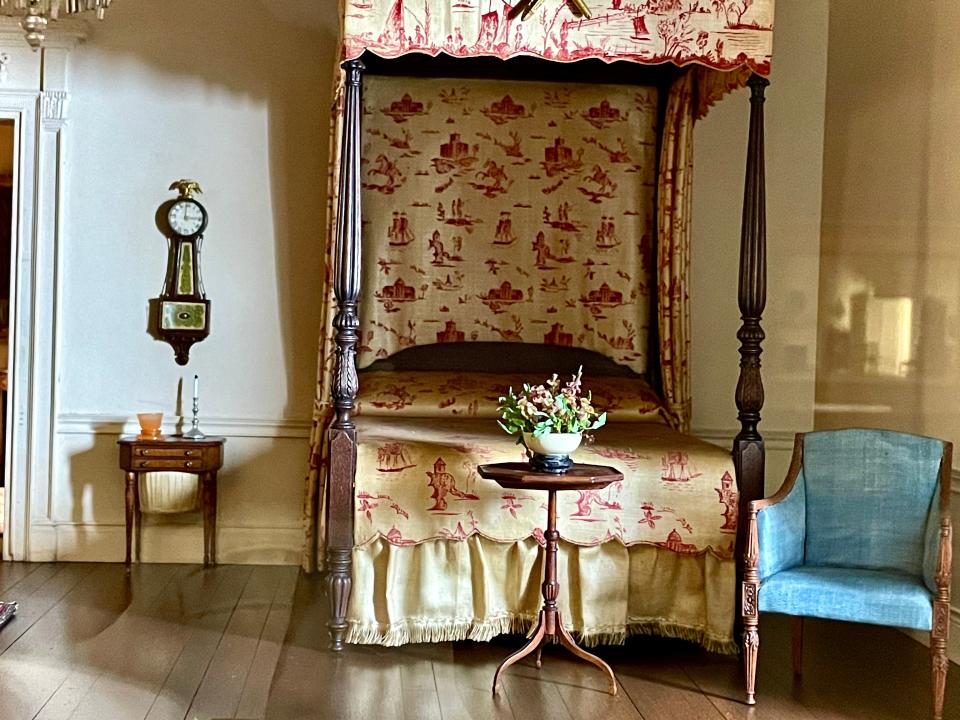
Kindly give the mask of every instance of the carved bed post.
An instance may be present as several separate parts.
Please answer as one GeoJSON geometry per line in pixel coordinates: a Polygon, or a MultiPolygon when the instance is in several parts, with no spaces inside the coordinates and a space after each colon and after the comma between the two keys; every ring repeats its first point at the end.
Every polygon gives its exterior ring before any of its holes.
{"type": "Polygon", "coordinates": [[[738,586],[740,590],[739,616],[745,618],[743,630],[743,651],[748,654],[757,652],[758,642],[756,603],[757,597],[757,555],[748,536],[748,511],[750,501],[763,498],[764,488],[765,456],[763,440],[758,430],[764,398],[761,374],[761,344],[764,338],[761,321],[766,299],[766,228],[763,107],[765,89],[770,81],[755,74],[748,81],[751,91],[751,107],[741,234],[738,298],[742,324],[737,336],[740,341],[740,372],[736,390],[736,402],[741,428],[733,442],[733,455],[739,491],[739,517],[736,552],[738,560],[738,586]]]}
{"type": "Polygon", "coordinates": [[[359,297],[361,264],[360,153],[363,63],[358,60],[344,62],[345,79],[344,110],[334,275],[334,286],[337,303],[337,312],[334,320],[336,352],[332,383],[332,398],[336,416],[329,430],[329,467],[326,497],[326,565],[330,606],[329,628],[332,650],[342,650],[347,627],[346,616],[351,587],[351,556],[353,545],[353,494],[357,454],[356,427],[351,417],[358,389],[356,359],[359,325],[357,306],[359,297]]]}

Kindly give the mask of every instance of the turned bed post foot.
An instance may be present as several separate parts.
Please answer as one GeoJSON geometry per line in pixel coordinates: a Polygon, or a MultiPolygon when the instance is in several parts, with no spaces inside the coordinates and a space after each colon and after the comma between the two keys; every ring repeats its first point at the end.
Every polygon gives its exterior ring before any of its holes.
{"type": "Polygon", "coordinates": [[[330,608],[330,618],[328,624],[332,650],[338,652],[343,649],[348,625],[346,617],[352,583],[351,574],[351,551],[338,550],[328,550],[326,557],[326,562],[328,570],[327,585],[330,608]]]}

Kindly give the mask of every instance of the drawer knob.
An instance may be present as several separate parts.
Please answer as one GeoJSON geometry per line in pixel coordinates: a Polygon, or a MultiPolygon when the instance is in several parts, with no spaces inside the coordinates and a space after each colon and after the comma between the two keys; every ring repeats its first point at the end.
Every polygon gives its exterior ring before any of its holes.
{"type": "Polygon", "coordinates": [[[149,462],[147,461],[141,461],[138,463],[139,467],[147,467],[149,466],[149,462]]]}
{"type": "Polygon", "coordinates": [[[190,457],[194,455],[195,454],[193,450],[186,450],[184,454],[186,455],[184,456],[190,457]]]}
{"type": "Polygon", "coordinates": [[[187,461],[184,463],[184,467],[188,468],[192,468],[194,465],[195,464],[191,461],[187,461]]]}

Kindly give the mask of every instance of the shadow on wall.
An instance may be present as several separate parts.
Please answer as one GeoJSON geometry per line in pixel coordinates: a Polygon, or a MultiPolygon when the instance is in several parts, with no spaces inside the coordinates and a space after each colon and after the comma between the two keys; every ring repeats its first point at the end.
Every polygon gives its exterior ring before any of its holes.
{"type": "Polygon", "coordinates": [[[929,0],[912,3],[907,19],[898,4],[847,0],[831,4],[824,175],[816,427],[852,426],[885,427],[960,441],[960,425],[953,405],[960,388],[960,253],[956,240],[958,204],[955,191],[960,178],[960,164],[953,153],[955,126],[949,121],[960,108],[956,81],[942,75],[959,50],[960,12],[929,0]]]}
{"type": "MultiPolygon", "coordinates": [[[[104,22],[92,25],[91,50],[109,56],[129,56],[168,75],[198,79],[210,87],[265,102],[267,110],[269,178],[237,177],[236,182],[269,192],[274,237],[261,239],[275,244],[278,323],[282,340],[287,388],[312,388],[316,369],[317,328],[315,320],[320,308],[323,265],[322,254],[326,225],[326,188],[329,126],[328,122],[338,23],[337,4],[332,0],[285,0],[281,4],[270,0],[246,0],[236,3],[166,0],[162,3],[134,2],[115,5],[104,22]],[[309,337],[295,329],[310,326],[309,337]],[[283,83],[276,81],[282,71],[283,83]]],[[[308,392],[306,397],[287,396],[283,418],[308,417],[313,399],[308,392]]],[[[230,337],[230,344],[256,343],[256,337],[230,337]]],[[[255,303],[257,287],[249,287],[245,302],[255,303]]]]}
{"type": "MultiPolygon", "coordinates": [[[[225,448],[225,465],[218,473],[218,563],[300,564],[301,552],[298,540],[302,532],[299,513],[291,519],[289,509],[291,502],[299,507],[301,485],[284,486],[279,482],[277,457],[285,455],[283,445],[291,439],[238,437],[229,439],[225,448]]],[[[69,460],[70,505],[53,512],[64,524],[59,527],[58,559],[115,562],[123,561],[125,549],[125,473],[119,468],[116,424],[97,424],[89,436],[82,436],[93,443],[88,449],[72,453],[69,460]]],[[[203,519],[201,510],[172,513],[147,513],[142,515],[142,561],[147,562],[203,562],[203,519]]]]}

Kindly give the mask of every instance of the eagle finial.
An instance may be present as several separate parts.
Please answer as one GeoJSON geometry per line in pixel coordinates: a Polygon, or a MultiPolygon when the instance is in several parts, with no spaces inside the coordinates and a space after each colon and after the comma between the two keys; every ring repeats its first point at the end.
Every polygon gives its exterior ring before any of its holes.
{"type": "Polygon", "coordinates": [[[194,194],[200,194],[203,192],[198,182],[193,180],[186,179],[182,179],[171,183],[169,190],[178,190],[181,198],[192,198],[194,194]]]}

